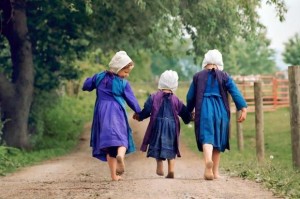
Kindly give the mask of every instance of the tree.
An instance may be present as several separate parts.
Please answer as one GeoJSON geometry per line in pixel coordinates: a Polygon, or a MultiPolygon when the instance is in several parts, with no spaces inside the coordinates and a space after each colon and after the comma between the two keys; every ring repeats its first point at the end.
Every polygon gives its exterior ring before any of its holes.
{"type": "Polygon", "coordinates": [[[9,78],[1,72],[0,75],[0,98],[2,115],[7,121],[4,126],[3,131],[4,132],[3,136],[7,145],[22,148],[28,147],[27,127],[27,123],[30,107],[32,101],[33,87],[33,82],[34,76],[33,71],[32,52],[30,39],[28,35],[27,21],[25,5],[25,1],[21,0],[16,0],[12,2],[8,0],[2,0],[0,3],[0,9],[3,22],[1,24],[2,26],[1,33],[7,40],[9,44],[12,63],[12,74],[9,78]]]}
{"type": "Polygon", "coordinates": [[[285,48],[284,52],[283,53],[284,62],[291,65],[300,65],[300,55],[299,57],[300,51],[300,38],[298,34],[295,34],[294,36],[287,41],[288,42],[284,44],[285,48]]]}
{"type": "Polygon", "coordinates": [[[274,50],[270,49],[270,40],[266,38],[266,33],[264,29],[262,29],[261,32],[258,32],[257,35],[253,35],[252,38],[246,39],[240,37],[234,41],[230,47],[230,51],[224,58],[225,67],[228,72],[233,75],[236,74],[244,75],[257,74],[271,74],[276,71],[276,68],[274,60],[274,54],[275,54],[274,50]]]}
{"type": "MultiPolygon", "coordinates": [[[[43,1],[27,0],[0,0],[0,46],[11,49],[0,53],[1,65],[5,65],[0,74],[0,97],[2,117],[11,121],[4,124],[4,138],[8,145],[24,148],[27,144],[27,121],[32,100],[33,88],[36,96],[41,91],[50,91],[58,87],[64,79],[77,79],[80,72],[73,62],[84,57],[85,52],[100,48],[104,55],[111,56],[112,52],[125,48],[129,53],[138,56],[147,50],[168,55],[173,55],[175,50],[171,48],[174,41],[182,42],[188,34],[192,41],[191,47],[186,50],[197,61],[208,49],[215,48],[228,52],[229,46],[237,35],[245,35],[255,32],[258,25],[259,25],[255,8],[259,5],[260,0],[254,1],[233,0],[207,1],[175,0],[171,1],[149,0],[124,1],[118,0],[47,0],[43,1]]],[[[278,6],[280,12],[284,7],[283,0],[272,0],[269,2],[278,6]]],[[[100,60],[101,64],[107,64],[100,60]]]]}
{"type": "Polygon", "coordinates": [[[69,2],[55,0],[47,1],[4,0],[1,0],[0,5],[0,34],[1,47],[6,47],[0,53],[1,64],[3,67],[0,74],[0,93],[1,111],[2,119],[8,121],[4,124],[3,133],[3,139],[7,145],[20,148],[29,148],[28,135],[28,121],[29,113],[32,101],[34,88],[37,95],[39,90],[49,91],[59,86],[61,81],[78,77],[78,72],[72,64],[72,60],[77,59],[77,55],[84,51],[87,44],[84,35],[87,33],[81,30],[84,29],[86,17],[84,2],[78,1],[78,8],[75,12],[69,2]],[[58,12],[53,14],[53,8],[58,12]],[[76,12],[83,13],[78,15],[76,12]],[[79,10],[79,7],[85,11],[79,10]],[[7,50],[8,46],[10,50],[7,50]]]}

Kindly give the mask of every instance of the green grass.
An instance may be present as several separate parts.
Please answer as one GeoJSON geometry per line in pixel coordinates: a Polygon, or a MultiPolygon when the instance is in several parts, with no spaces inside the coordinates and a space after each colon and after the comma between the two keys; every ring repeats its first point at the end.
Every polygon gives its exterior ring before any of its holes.
{"type": "Polygon", "coordinates": [[[64,148],[62,147],[50,149],[46,149],[34,151],[27,152],[22,150],[10,147],[0,146],[0,175],[3,175],[2,176],[15,171],[21,168],[26,166],[33,165],[44,160],[51,159],[51,158],[66,154],[66,153],[70,152],[71,148],[69,147],[64,148]]]}

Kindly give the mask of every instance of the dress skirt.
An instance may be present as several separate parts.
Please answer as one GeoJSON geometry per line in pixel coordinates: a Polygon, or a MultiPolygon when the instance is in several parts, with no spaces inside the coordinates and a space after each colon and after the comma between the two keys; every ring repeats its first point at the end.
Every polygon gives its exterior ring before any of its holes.
{"type": "Polygon", "coordinates": [[[212,144],[214,148],[222,152],[224,152],[226,148],[227,150],[229,137],[228,133],[229,125],[229,117],[224,105],[221,95],[210,93],[205,93],[204,95],[203,102],[201,110],[200,125],[200,132],[199,138],[200,144],[212,144]]]}
{"type": "Polygon", "coordinates": [[[177,149],[177,138],[175,121],[173,112],[172,111],[170,99],[169,101],[167,97],[165,97],[154,124],[153,126],[152,133],[153,131],[152,136],[150,139],[149,148],[148,147],[147,157],[151,157],[162,160],[169,159],[173,159],[176,157],[177,149]]]}
{"type": "Polygon", "coordinates": [[[93,156],[98,158],[106,162],[106,155],[108,147],[116,147],[123,146],[128,148],[128,137],[126,119],[125,113],[122,108],[120,104],[115,100],[109,89],[104,88],[100,84],[99,95],[102,97],[96,101],[93,120],[92,128],[93,152],[93,156]]]}

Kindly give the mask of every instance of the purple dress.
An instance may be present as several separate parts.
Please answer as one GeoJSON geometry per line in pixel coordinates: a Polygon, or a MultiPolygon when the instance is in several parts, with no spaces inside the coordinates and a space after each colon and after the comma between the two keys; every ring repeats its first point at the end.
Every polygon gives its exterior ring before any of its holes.
{"type": "Polygon", "coordinates": [[[105,72],[99,80],[99,73],[90,78],[87,78],[83,86],[83,90],[91,91],[96,88],[97,96],[95,104],[91,136],[91,145],[93,148],[93,156],[101,160],[106,161],[106,153],[105,149],[108,147],[119,146],[125,146],[128,150],[128,140],[129,132],[131,133],[130,127],[128,123],[127,115],[126,111],[120,102],[117,101],[116,98],[122,98],[134,112],[140,112],[141,110],[137,100],[128,82],[122,79],[113,73],[105,72]],[[124,86],[124,88],[119,91],[119,96],[116,96],[115,87],[121,87],[124,86]],[[113,86],[113,81],[117,81],[117,86],[113,86]]]}

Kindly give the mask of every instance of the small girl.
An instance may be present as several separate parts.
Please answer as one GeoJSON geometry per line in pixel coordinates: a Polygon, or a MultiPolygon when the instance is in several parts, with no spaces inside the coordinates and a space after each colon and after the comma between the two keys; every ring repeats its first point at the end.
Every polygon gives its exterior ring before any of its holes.
{"type": "Polygon", "coordinates": [[[227,148],[229,151],[229,135],[230,111],[227,93],[230,94],[237,108],[242,112],[237,122],[242,122],[246,119],[247,111],[247,105],[245,100],[231,77],[227,73],[223,72],[223,65],[222,54],[217,50],[211,50],[206,53],[202,64],[203,70],[195,74],[187,95],[187,106],[189,111],[192,111],[195,107],[195,133],[198,149],[203,152],[203,155],[205,164],[204,179],[211,180],[219,178],[219,174],[220,152],[224,152],[227,148]]]}
{"type": "Polygon", "coordinates": [[[141,109],[128,81],[127,82],[124,78],[128,77],[134,65],[131,59],[125,51],[118,51],[112,58],[109,64],[110,70],[101,72],[85,80],[82,90],[85,91],[91,91],[96,89],[96,95],[97,95],[95,104],[91,134],[90,146],[92,147],[92,156],[106,162],[107,160],[110,171],[112,180],[117,181],[121,179],[120,175],[124,172],[125,166],[124,161],[125,153],[127,154],[135,151],[135,147],[130,126],[129,125],[125,106],[125,102],[135,112],[140,112],[141,109]]]}
{"type": "Polygon", "coordinates": [[[156,171],[157,175],[164,176],[163,165],[163,161],[167,159],[168,161],[168,173],[166,178],[174,178],[174,161],[176,156],[181,157],[179,150],[179,143],[180,123],[178,115],[183,119],[184,123],[189,123],[191,119],[191,114],[188,112],[186,107],[173,92],[178,88],[178,77],[177,72],[170,70],[166,70],[160,77],[158,84],[158,91],[150,95],[144,104],[144,108],[141,113],[136,113],[133,118],[141,121],[150,116],[150,121],[148,126],[140,150],[147,153],[147,157],[151,157],[156,159],[157,165],[156,171]]]}

